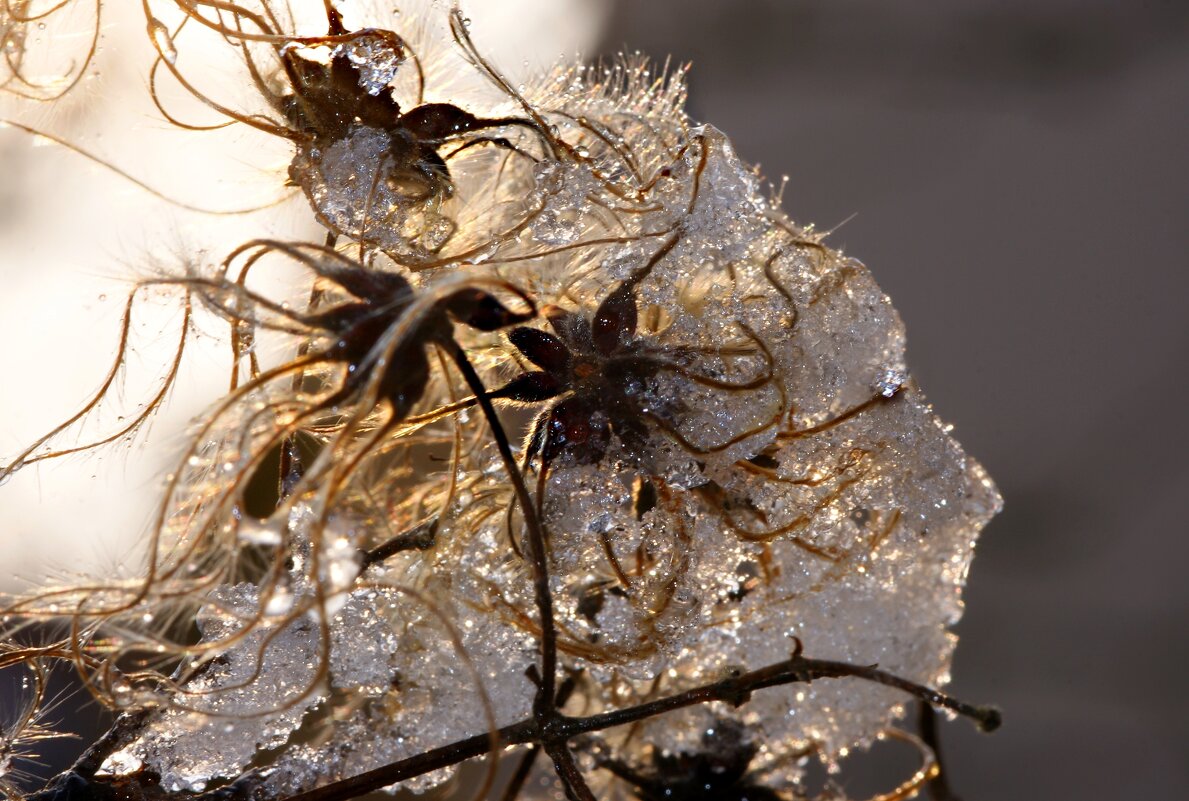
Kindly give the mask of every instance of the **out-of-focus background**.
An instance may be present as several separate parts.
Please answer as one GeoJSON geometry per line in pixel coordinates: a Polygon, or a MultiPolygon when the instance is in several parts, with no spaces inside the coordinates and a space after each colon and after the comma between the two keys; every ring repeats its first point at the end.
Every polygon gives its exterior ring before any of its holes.
{"type": "Polygon", "coordinates": [[[606,39],[608,51],[620,45],[692,62],[690,114],[729,133],[743,159],[761,163],[768,177],[790,176],[783,205],[795,220],[838,229],[829,240],[868,265],[907,322],[909,365],[963,446],[986,465],[1007,499],[1005,510],[983,534],[971,573],[952,688],[959,696],[1001,704],[1006,724],[992,737],[955,723],[943,731],[953,786],[965,801],[1004,799],[1108,799],[1178,797],[1189,787],[1189,694],[1185,682],[1189,653],[1189,417],[1183,409],[1189,387],[1189,3],[1134,0],[959,0],[945,3],[815,0],[653,0],[617,3],[606,39]]]}
{"type": "MultiPolygon", "coordinates": [[[[951,689],[962,698],[999,703],[1007,720],[1001,732],[984,737],[960,722],[943,730],[951,781],[964,800],[1170,798],[1189,787],[1189,696],[1182,677],[1189,658],[1189,525],[1181,507],[1189,498],[1189,418],[1180,407],[1189,394],[1189,278],[1186,273],[1189,238],[1189,5],[1181,2],[1082,0],[955,0],[947,3],[817,0],[620,0],[600,10],[598,0],[574,0],[584,29],[565,42],[609,55],[622,47],[693,63],[689,112],[727,132],[740,154],[775,181],[789,175],[784,207],[796,221],[835,230],[829,242],[868,264],[907,322],[911,368],[964,447],[987,466],[1006,498],[1006,509],[985,532],[971,575],[951,689]]],[[[2,322],[5,374],[34,369],[26,338],[2,322]]],[[[0,159],[11,177],[21,162],[11,137],[0,142],[0,159]]],[[[0,231],[26,225],[27,206],[9,203],[0,231]]],[[[137,250],[139,240],[107,244],[105,257],[137,250]]],[[[0,393],[14,402],[19,384],[7,383],[0,393]]],[[[36,383],[56,379],[56,373],[28,373],[36,383]]],[[[25,291],[6,276],[6,292],[25,291]]]]}

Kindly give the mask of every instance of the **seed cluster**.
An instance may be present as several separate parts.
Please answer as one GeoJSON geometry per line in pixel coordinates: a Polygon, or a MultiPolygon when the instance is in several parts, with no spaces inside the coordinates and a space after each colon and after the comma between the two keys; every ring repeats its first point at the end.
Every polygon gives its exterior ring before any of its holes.
{"type": "MultiPolygon", "coordinates": [[[[232,120],[294,143],[289,174],[329,236],[323,245],[261,238],[233,250],[220,265],[157,281],[184,294],[187,332],[196,309],[226,324],[234,358],[230,393],[196,424],[180,465],[168,478],[142,576],[59,587],[5,603],[5,624],[65,615],[78,623],[71,644],[97,695],[123,711],[143,710],[136,726],[111,742],[95,780],[119,783],[150,775],[163,793],[198,793],[235,781],[277,798],[325,788],[443,748],[470,756],[507,744],[525,744],[523,798],[557,780],[571,798],[780,798],[801,790],[809,758],[833,761],[888,734],[908,690],[942,704],[922,686],[946,683],[974,540],[1001,503],[992,482],[940,424],[905,368],[903,325],[865,267],[790,220],[720,131],[685,117],[683,72],[659,73],[637,58],[602,67],[566,67],[518,89],[482,58],[457,10],[407,31],[349,27],[329,3],[326,36],[294,36],[286,10],[273,4],[178,0],[172,14],[225,40],[262,102],[246,111],[192,90],[232,120]],[[490,88],[457,106],[434,84],[442,43],[490,88]],[[255,287],[254,271],[281,261],[310,277],[298,304],[255,287]],[[256,346],[267,337],[286,343],[278,357],[256,346]],[[622,712],[627,726],[594,724],[622,712]]],[[[150,18],[160,64],[189,88],[178,27],[150,18]]],[[[443,783],[460,756],[398,774],[402,788],[421,790],[443,783]]],[[[74,451],[54,446],[73,419],[3,470],[74,451]]],[[[906,797],[932,776],[930,766],[892,797],[906,797]]]]}

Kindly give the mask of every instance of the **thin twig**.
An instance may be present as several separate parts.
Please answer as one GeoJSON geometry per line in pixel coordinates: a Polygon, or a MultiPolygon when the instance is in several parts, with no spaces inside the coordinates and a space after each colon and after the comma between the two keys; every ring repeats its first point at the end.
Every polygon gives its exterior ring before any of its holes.
{"type": "Polygon", "coordinates": [[[433,547],[436,541],[436,535],[439,522],[439,518],[435,516],[416,525],[382,543],[374,548],[364,552],[362,563],[364,569],[384,561],[396,553],[409,550],[425,551],[433,547]]]}
{"type": "MultiPolygon", "coordinates": [[[[816,679],[854,677],[897,688],[929,703],[947,708],[972,719],[986,732],[997,728],[1002,718],[995,708],[967,704],[926,686],[898,677],[872,666],[859,666],[837,661],[807,658],[801,655],[799,648],[789,660],[701,686],[664,698],[615,711],[583,717],[556,716],[548,727],[541,727],[534,717],[500,729],[497,734],[499,747],[532,743],[541,745],[548,751],[556,744],[563,744],[579,735],[630,723],[679,709],[713,701],[720,701],[739,706],[747,702],[753,692],[765,688],[797,683],[809,683],[816,679]]],[[[437,769],[450,766],[487,752],[492,746],[493,737],[484,733],[291,797],[288,801],[343,801],[437,769]]]]}
{"type": "Polygon", "coordinates": [[[535,745],[523,754],[515,772],[501,795],[501,801],[517,801],[525,783],[531,773],[534,764],[541,751],[540,745],[535,745]]]}
{"type": "Polygon", "coordinates": [[[120,715],[110,729],[78,758],[72,767],[71,772],[88,778],[93,777],[109,756],[132,740],[148,716],[148,709],[120,715]]]}
{"type": "Polygon", "coordinates": [[[921,738],[933,753],[938,769],[936,776],[927,783],[927,791],[932,801],[960,801],[954,794],[950,787],[940,745],[937,721],[937,713],[934,708],[926,703],[919,703],[918,726],[921,738]]]}
{"type": "Polygon", "coordinates": [[[567,744],[563,742],[554,742],[545,746],[545,750],[550,756],[553,762],[555,770],[563,785],[568,801],[597,801],[581,773],[567,744]]]}
{"type": "Polygon", "coordinates": [[[534,711],[538,720],[544,725],[556,712],[557,643],[552,598],[550,590],[545,536],[542,523],[538,517],[508,439],[486,388],[462,347],[452,340],[446,344],[447,351],[457,365],[488,421],[496,444],[522,509],[530,545],[530,554],[533,570],[535,600],[540,618],[542,659],[540,682],[534,705],[534,711]]]}

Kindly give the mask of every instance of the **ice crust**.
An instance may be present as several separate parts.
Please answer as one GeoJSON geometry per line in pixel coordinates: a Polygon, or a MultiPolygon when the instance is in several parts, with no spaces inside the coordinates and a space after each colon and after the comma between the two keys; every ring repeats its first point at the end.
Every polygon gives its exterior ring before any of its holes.
{"type": "Polygon", "coordinates": [[[308,619],[298,619],[283,627],[243,625],[257,618],[259,600],[255,586],[246,583],[214,590],[196,620],[205,642],[218,642],[238,635],[237,646],[223,649],[186,684],[186,700],[157,712],[134,743],[109,757],[103,768],[111,773],[146,764],[160,776],[163,787],[169,792],[204,790],[212,779],[235,777],[257,752],[283,745],[302,720],[309,698],[316,702],[321,697],[315,682],[317,632],[308,619]]]}
{"type": "MultiPolygon", "coordinates": [[[[582,672],[576,707],[587,713],[623,706],[789,658],[798,638],[809,656],[871,664],[933,686],[947,682],[963,588],[978,533],[1001,504],[992,481],[949,435],[906,370],[903,325],[866,268],[789,221],[721,131],[686,120],[680,78],[657,82],[642,64],[557,73],[526,93],[580,157],[560,157],[507,173],[499,192],[475,193],[499,161],[485,157],[451,166],[458,192],[439,203],[410,203],[375,174],[385,168],[386,134],[359,126],[326,147],[300,151],[292,171],[328,228],[366,238],[395,255],[474,250],[477,235],[465,221],[522,217],[523,226],[490,240],[466,269],[504,278],[588,320],[606,296],[670,242],[672,246],[636,287],[641,346],[670,365],[628,392],[639,407],[657,410],[643,447],[613,437],[609,453],[592,465],[565,453],[550,466],[543,503],[563,665],[582,672]],[[648,188],[629,202],[616,194],[634,175],[648,188]],[[656,495],[648,509],[638,505],[642,485],[656,495]],[[583,250],[568,247],[595,239],[607,244],[583,250]],[[629,204],[633,214],[607,214],[629,204]]],[[[531,570],[507,532],[507,478],[490,445],[465,451],[451,508],[444,511],[433,549],[400,553],[370,570],[342,555],[384,538],[375,530],[333,519],[324,531],[284,519],[275,540],[299,555],[264,606],[254,584],[216,587],[198,619],[204,643],[218,644],[207,663],[107,767],[115,773],[143,763],[159,773],[166,788],[195,790],[241,773],[266,749],[279,749],[263,775],[278,795],[296,792],[528,717],[535,689],[524,673],[539,660],[531,570]],[[309,565],[315,537],[324,537],[321,574],[309,565]],[[314,600],[320,583],[330,599],[314,600]]],[[[652,751],[695,752],[707,728],[728,717],[744,722],[760,748],[752,768],[792,785],[802,770],[793,756],[812,746],[828,758],[871,742],[897,715],[904,696],[884,687],[843,678],[765,690],[741,708],[696,707],[645,723],[620,753],[641,765],[652,751]]],[[[483,364],[492,385],[520,371],[506,342],[457,327],[464,346],[503,354],[483,364]]],[[[423,790],[446,778],[433,774],[405,784],[423,790]]],[[[438,474],[425,479],[439,494],[447,480],[438,474]]]]}

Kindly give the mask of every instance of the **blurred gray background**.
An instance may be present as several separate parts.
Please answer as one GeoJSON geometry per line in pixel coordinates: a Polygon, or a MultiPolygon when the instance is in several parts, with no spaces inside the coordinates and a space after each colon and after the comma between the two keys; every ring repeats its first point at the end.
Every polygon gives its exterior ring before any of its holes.
{"type": "Polygon", "coordinates": [[[790,176],[783,206],[795,220],[829,229],[849,219],[829,240],[869,266],[908,324],[910,366],[965,448],[985,464],[1005,495],[1006,509],[985,532],[971,575],[952,688],[961,697],[1000,704],[1007,720],[1001,732],[986,737],[957,722],[942,732],[953,785],[963,799],[1102,799],[1183,797],[1189,786],[1189,647],[1189,527],[1182,505],[1189,501],[1189,423],[1182,406],[1189,395],[1189,334],[1186,215],[1189,197],[1189,2],[964,0],[944,3],[818,0],[622,0],[616,8],[605,46],[692,61],[690,114],[729,133],[743,159],[760,163],[769,179],[790,176]]]}

